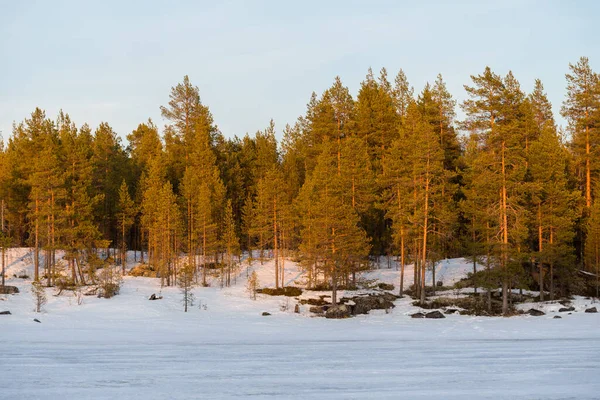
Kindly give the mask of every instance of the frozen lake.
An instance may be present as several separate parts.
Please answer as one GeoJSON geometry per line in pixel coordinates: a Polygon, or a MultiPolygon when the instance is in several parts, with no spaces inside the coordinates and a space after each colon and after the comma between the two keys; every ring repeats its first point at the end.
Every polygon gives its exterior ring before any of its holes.
{"type": "Polygon", "coordinates": [[[598,334],[587,336],[585,322],[581,333],[570,336],[562,326],[549,336],[550,326],[567,325],[566,320],[490,319],[466,324],[458,318],[438,321],[407,320],[402,323],[380,324],[390,317],[382,314],[370,320],[332,321],[289,317],[284,320],[276,316],[253,321],[205,322],[197,321],[202,327],[176,321],[156,321],[145,328],[124,324],[87,328],[76,323],[64,331],[44,328],[46,323],[33,323],[17,335],[0,334],[1,367],[0,398],[13,399],[174,399],[250,397],[254,398],[341,399],[367,398],[454,399],[474,398],[505,399],[596,399],[600,397],[600,340],[598,334]],[[518,323],[542,330],[539,334],[523,328],[523,338],[518,338],[518,323]]]}
{"type": "MultiPolygon", "coordinates": [[[[47,289],[48,302],[43,313],[34,313],[29,280],[10,278],[8,283],[19,286],[21,294],[0,296],[0,311],[10,310],[13,315],[0,315],[0,399],[227,399],[232,398],[289,399],[600,399],[600,314],[583,313],[584,308],[592,306],[592,300],[580,298],[573,301],[576,313],[558,313],[561,304],[535,304],[522,306],[543,308],[547,314],[541,317],[492,318],[452,315],[440,320],[412,319],[409,315],[419,310],[409,298],[398,300],[391,314],[379,310],[347,320],[329,320],[311,317],[307,306],[301,306],[301,314],[292,313],[297,300],[261,295],[254,302],[244,290],[245,271],[232,288],[220,289],[216,281],[210,288],[195,288],[196,304],[188,313],[184,313],[178,288],[160,288],[158,279],[126,277],[120,294],[112,299],[85,297],[81,306],[71,293],[56,296],[53,289],[47,289]],[[164,297],[158,301],[147,301],[152,292],[164,297]],[[261,317],[263,311],[271,312],[271,316],[261,317]]],[[[465,260],[456,259],[444,264],[440,271],[445,281],[455,281],[471,267],[465,260]]],[[[13,272],[32,269],[23,256],[28,249],[14,250],[13,272]]],[[[255,264],[263,285],[271,285],[273,263],[255,264]]],[[[380,270],[370,273],[372,277],[392,283],[398,280],[398,271],[380,270]]],[[[286,266],[287,279],[294,283],[302,274],[292,262],[286,266]]]]}

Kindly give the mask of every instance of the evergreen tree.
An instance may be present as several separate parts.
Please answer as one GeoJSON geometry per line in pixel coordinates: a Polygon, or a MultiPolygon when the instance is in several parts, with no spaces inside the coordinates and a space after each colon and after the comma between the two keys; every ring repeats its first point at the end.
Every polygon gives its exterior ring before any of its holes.
{"type": "Polygon", "coordinates": [[[117,216],[120,229],[121,237],[120,255],[122,267],[122,273],[125,274],[127,259],[127,255],[126,236],[129,232],[134,222],[134,218],[137,212],[134,201],[131,198],[128,187],[124,179],[119,190],[119,198],[117,216]]]}
{"type": "Polygon", "coordinates": [[[227,269],[226,286],[230,286],[231,282],[231,276],[233,268],[233,257],[240,253],[240,249],[239,240],[237,235],[231,200],[227,200],[227,204],[225,208],[225,212],[223,225],[223,247],[224,247],[227,259],[227,269]]]}
{"type": "Polygon", "coordinates": [[[544,266],[548,267],[550,300],[554,299],[554,273],[558,269],[562,289],[568,284],[568,278],[576,274],[573,268],[575,261],[572,245],[574,234],[574,226],[578,213],[579,194],[569,189],[567,173],[567,151],[562,146],[550,118],[543,127],[539,139],[532,143],[529,162],[532,178],[534,211],[530,214],[535,215],[537,239],[537,257],[540,268],[538,278],[540,289],[540,300],[544,301],[544,266]]]}
{"type": "Polygon", "coordinates": [[[467,116],[462,127],[478,136],[478,155],[471,158],[470,173],[474,178],[472,182],[473,188],[480,196],[485,198],[484,202],[494,214],[495,221],[488,221],[494,233],[488,236],[495,240],[493,263],[500,268],[502,280],[503,304],[503,314],[508,315],[508,299],[509,287],[513,286],[521,268],[521,259],[523,255],[520,251],[526,232],[523,218],[522,195],[526,165],[522,125],[522,115],[524,96],[519,87],[518,83],[510,72],[503,80],[487,67],[482,75],[471,77],[475,86],[464,86],[470,98],[462,104],[467,116]]]}
{"type": "Polygon", "coordinates": [[[326,280],[330,280],[332,289],[332,302],[336,305],[338,282],[358,267],[349,270],[348,266],[358,266],[366,264],[370,248],[369,241],[363,229],[359,227],[359,219],[355,210],[342,199],[337,171],[337,160],[326,147],[318,159],[317,165],[310,178],[302,188],[297,205],[298,209],[303,217],[300,250],[311,258],[309,265],[313,271],[309,271],[314,281],[317,270],[321,270],[326,280]]]}
{"type": "Polygon", "coordinates": [[[103,122],[99,126],[94,133],[92,162],[93,168],[92,176],[95,193],[102,196],[102,200],[97,208],[96,213],[103,239],[117,243],[118,234],[118,230],[115,213],[118,202],[118,195],[120,182],[121,182],[128,165],[128,160],[120,139],[108,124],[103,122]]]}
{"type": "Polygon", "coordinates": [[[595,199],[590,210],[590,215],[587,221],[587,232],[585,247],[585,263],[587,271],[593,271],[596,277],[596,298],[600,297],[600,200],[595,199]]]}
{"type": "Polygon", "coordinates": [[[192,307],[195,297],[192,291],[194,284],[194,278],[195,272],[194,267],[186,263],[185,263],[179,272],[177,279],[177,284],[182,294],[182,301],[184,305],[184,312],[188,312],[188,307],[192,307]]]}
{"type": "Polygon", "coordinates": [[[406,117],[410,103],[414,101],[414,89],[410,86],[404,71],[400,69],[395,79],[395,83],[393,91],[394,104],[401,123],[403,122],[406,117]]]}
{"type": "Polygon", "coordinates": [[[584,193],[586,208],[591,208],[593,195],[592,190],[593,185],[592,181],[597,180],[600,172],[600,134],[597,128],[600,115],[600,80],[598,74],[592,71],[587,57],[581,57],[577,64],[569,64],[571,73],[566,74],[567,84],[567,95],[562,108],[562,114],[568,121],[573,140],[572,145],[580,173],[581,179],[580,184],[584,193]]]}

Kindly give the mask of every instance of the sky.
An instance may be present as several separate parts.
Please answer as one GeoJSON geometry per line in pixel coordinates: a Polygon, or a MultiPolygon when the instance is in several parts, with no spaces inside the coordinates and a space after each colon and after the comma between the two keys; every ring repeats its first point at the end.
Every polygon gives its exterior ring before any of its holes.
{"type": "Polygon", "coordinates": [[[592,1],[352,1],[151,1],[25,1],[0,0],[0,130],[5,140],[11,135],[13,122],[23,121],[38,106],[53,120],[61,108],[79,126],[87,122],[94,130],[100,122],[108,122],[122,138],[150,117],[162,129],[167,122],[160,116],[160,106],[168,103],[170,90],[187,75],[200,92],[202,102],[209,107],[220,130],[226,137],[241,136],[267,128],[270,119],[274,120],[279,138],[285,125],[294,123],[305,111],[312,92],[320,94],[330,86],[338,74],[355,98],[370,66],[376,75],[385,66],[391,81],[402,67],[417,93],[440,72],[459,105],[466,95],[463,86],[488,66],[497,74],[504,75],[511,69],[525,92],[531,91],[536,77],[542,80],[559,124],[565,124],[559,113],[565,94],[565,72],[582,56],[588,56],[593,69],[600,70],[600,23],[600,2],[592,1]]]}

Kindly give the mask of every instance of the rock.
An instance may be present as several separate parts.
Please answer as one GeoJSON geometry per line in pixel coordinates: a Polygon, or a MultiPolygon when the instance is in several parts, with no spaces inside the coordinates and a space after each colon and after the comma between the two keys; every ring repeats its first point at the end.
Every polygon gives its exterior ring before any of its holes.
{"type": "Polygon", "coordinates": [[[376,309],[380,309],[387,310],[395,307],[393,302],[397,297],[394,295],[387,293],[381,293],[383,294],[378,294],[366,296],[356,296],[350,299],[345,299],[353,302],[354,306],[352,307],[352,311],[353,315],[363,314],[367,314],[371,310],[376,309]]]}
{"type": "Polygon", "coordinates": [[[321,298],[316,299],[312,298],[308,298],[310,299],[301,299],[300,302],[302,304],[307,304],[313,306],[323,306],[329,304],[328,302],[321,298]]]}
{"type": "Polygon", "coordinates": [[[41,321],[36,318],[34,318],[33,321],[39,323],[41,323],[41,321]]]}
{"type": "Polygon", "coordinates": [[[596,307],[592,307],[587,309],[586,308],[585,313],[596,313],[598,312],[596,307]]]}
{"type": "Polygon", "coordinates": [[[436,319],[446,318],[440,311],[436,310],[434,311],[428,312],[425,316],[425,318],[436,319]]]}
{"type": "Polygon", "coordinates": [[[310,312],[318,314],[323,314],[324,312],[323,306],[311,306],[309,309],[310,312]]]}
{"type": "Polygon", "coordinates": [[[436,287],[443,287],[443,281],[437,281],[436,285],[438,286],[436,287]]]}
{"type": "Polygon", "coordinates": [[[453,314],[458,312],[458,309],[456,309],[448,308],[447,310],[446,308],[445,314],[453,314]]]}
{"type": "Polygon", "coordinates": [[[378,288],[382,290],[388,290],[390,291],[395,289],[395,286],[392,284],[390,284],[382,282],[378,284],[378,288]]]}
{"type": "Polygon", "coordinates": [[[10,311],[2,311],[1,313],[0,311],[0,315],[12,315],[10,311]]]}
{"type": "Polygon", "coordinates": [[[11,286],[5,285],[7,286],[1,286],[0,284],[0,294],[14,294],[19,293],[19,289],[15,286],[11,286]]]}
{"type": "Polygon", "coordinates": [[[326,319],[327,318],[334,319],[339,319],[346,318],[350,317],[351,313],[351,310],[349,306],[345,305],[332,305],[332,306],[328,308],[325,314],[326,319]]]}
{"type": "Polygon", "coordinates": [[[163,299],[163,296],[157,296],[154,294],[152,294],[149,298],[149,300],[158,300],[163,299]]]}
{"type": "Polygon", "coordinates": [[[425,318],[425,314],[420,312],[418,312],[416,313],[411,315],[411,318],[425,318]]]}
{"type": "Polygon", "coordinates": [[[530,315],[535,316],[542,316],[546,314],[542,311],[535,309],[531,308],[533,309],[531,309],[526,312],[530,315]]]}
{"type": "Polygon", "coordinates": [[[300,305],[298,304],[296,304],[294,308],[294,312],[296,313],[300,313],[300,305]]]}
{"type": "Polygon", "coordinates": [[[575,311],[575,307],[571,306],[569,307],[563,307],[558,310],[560,312],[570,312],[575,311]]]}
{"type": "Polygon", "coordinates": [[[262,316],[269,316],[272,315],[268,312],[264,312],[263,311],[262,316]]]}
{"type": "Polygon", "coordinates": [[[558,315],[557,315],[552,318],[554,319],[562,319],[562,317],[558,315]]]}
{"type": "Polygon", "coordinates": [[[302,289],[297,287],[289,286],[288,287],[274,288],[267,288],[257,289],[257,293],[260,293],[273,296],[279,296],[281,295],[291,297],[296,297],[302,295],[302,289]]]}

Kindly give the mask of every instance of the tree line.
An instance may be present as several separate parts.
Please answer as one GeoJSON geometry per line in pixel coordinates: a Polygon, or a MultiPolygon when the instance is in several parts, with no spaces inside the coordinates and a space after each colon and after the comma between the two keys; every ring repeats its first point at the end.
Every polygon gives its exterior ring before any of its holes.
{"type": "Polygon", "coordinates": [[[71,282],[78,285],[94,280],[94,271],[104,261],[96,249],[105,249],[104,258],[124,259],[127,249],[139,251],[140,260],[157,269],[163,285],[175,285],[179,269],[189,267],[198,281],[207,284],[207,270],[222,265],[224,284],[230,283],[235,257],[245,250],[256,250],[275,258],[275,286],[282,287],[286,258],[295,257],[307,272],[309,286],[332,288],[335,297],[337,288],[353,286],[358,272],[368,269],[375,256],[396,256],[401,269],[400,293],[404,293],[404,265],[415,264],[413,295],[425,299],[425,271],[447,257],[466,256],[486,266],[473,274],[475,287],[502,288],[504,312],[508,310],[511,288],[544,287],[551,298],[573,292],[581,285],[580,269],[597,275],[600,264],[600,202],[596,200],[600,161],[600,79],[584,56],[566,73],[566,95],[560,112],[569,123],[565,131],[558,128],[541,81],[536,80],[532,93],[525,93],[511,72],[502,77],[487,68],[464,86],[468,99],[458,106],[440,75],[416,95],[402,69],[391,82],[384,68],[376,79],[370,68],[355,99],[339,77],[321,94],[312,93],[305,112],[293,125],[285,125],[281,142],[276,141],[274,122],[252,136],[225,138],[187,76],[170,91],[168,103],[160,108],[166,123],[162,136],[152,120],[142,123],[128,135],[126,146],[106,122],[92,130],[86,123],[79,128],[62,110],[54,121],[38,108],[22,122],[17,123],[0,153],[1,246],[30,246],[34,249],[35,281],[43,279],[51,287],[57,275],[56,250],[64,250],[71,282]],[[456,106],[463,108],[465,120],[456,120],[456,106]]]}

